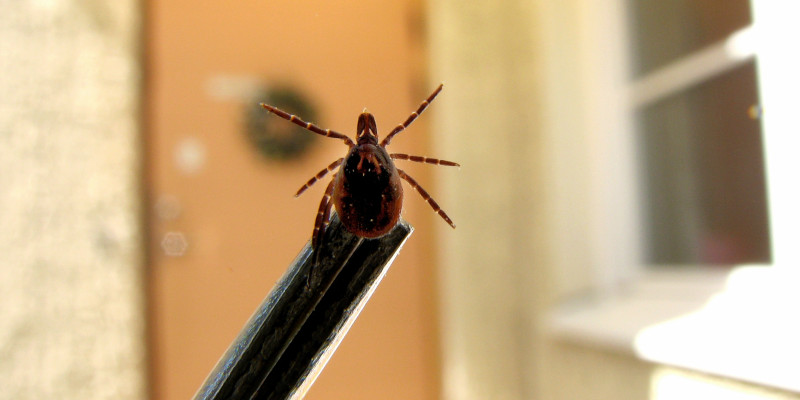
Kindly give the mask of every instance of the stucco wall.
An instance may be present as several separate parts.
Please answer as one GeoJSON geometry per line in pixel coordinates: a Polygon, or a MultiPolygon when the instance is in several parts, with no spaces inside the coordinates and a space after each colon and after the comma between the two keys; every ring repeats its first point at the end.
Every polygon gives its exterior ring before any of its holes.
{"type": "Polygon", "coordinates": [[[0,389],[0,399],[136,399],[145,397],[143,289],[140,221],[138,116],[139,76],[138,32],[140,20],[138,4],[131,0],[114,1],[0,0],[0,108],[0,389]]]}
{"type": "MultiPolygon", "coordinates": [[[[433,75],[443,77],[452,96],[440,100],[434,126],[434,153],[445,147],[462,166],[458,180],[443,181],[445,197],[463,200],[447,210],[469,218],[459,224],[457,234],[441,238],[443,389],[445,399],[597,399],[664,400],[698,398],[787,399],[798,396],[753,384],[647,363],[634,354],[632,343],[628,351],[577,338],[569,341],[551,331],[548,319],[557,305],[574,294],[589,292],[600,274],[591,267],[589,231],[592,227],[585,201],[588,167],[574,174],[576,182],[558,181],[557,169],[583,167],[588,164],[578,157],[566,159],[552,148],[587,148],[581,141],[590,107],[585,95],[602,71],[594,61],[606,59],[610,50],[588,40],[595,34],[611,34],[596,25],[598,11],[615,2],[514,0],[501,2],[484,1],[430,0],[429,26],[433,75]]],[[[597,156],[600,148],[585,157],[597,156]]]]}

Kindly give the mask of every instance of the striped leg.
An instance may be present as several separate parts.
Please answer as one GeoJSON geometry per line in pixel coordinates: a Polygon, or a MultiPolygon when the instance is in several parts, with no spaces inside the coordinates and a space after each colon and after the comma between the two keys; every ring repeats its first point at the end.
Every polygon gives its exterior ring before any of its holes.
{"type": "Polygon", "coordinates": [[[339,159],[330,164],[329,166],[319,172],[307,182],[299,189],[295,195],[295,198],[299,196],[307,189],[311,186],[317,181],[322,178],[328,173],[334,170],[343,162],[344,158],[339,158],[339,159]]]}
{"type": "Polygon", "coordinates": [[[395,128],[381,141],[380,146],[384,147],[389,144],[392,138],[406,128],[422,113],[438,94],[443,88],[443,84],[440,84],[428,98],[422,102],[416,111],[412,112],[405,122],[399,125],[395,128]]]}
{"type": "Polygon", "coordinates": [[[432,198],[416,181],[403,171],[398,168],[397,170],[399,175],[409,183],[423,198],[433,209],[436,213],[446,221],[451,227],[455,229],[455,224],[432,198]]]}
{"type": "Polygon", "coordinates": [[[329,223],[330,212],[333,205],[330,199],[331,198],[334,186],[334,180],[331,180],[321,200],[312,236],[312,249],[316,252],[319,244],[320,244],[325,231],[329,223]]]}
{"type": "Polygon", "coordinates": [[[391,159],[406,160],[417,162],[425,163],[437,165],[452,166],[460,167],[460,164],[453,162],[445,160],[430,158],[399,153],[394,153],[390,154],[391,159]]]}
{"type": "Polygon", "coordinates": [[[355,146],[354,145],[353,141],[348,137],[340,133],[327,129],[323,129],[309,122],[304,121],[295,115],[287,113],[277,108],[267,104],[261,103],[261,106],[270,112],[278,116],[319,135],[343,140],[349,147],[355,146]]]}

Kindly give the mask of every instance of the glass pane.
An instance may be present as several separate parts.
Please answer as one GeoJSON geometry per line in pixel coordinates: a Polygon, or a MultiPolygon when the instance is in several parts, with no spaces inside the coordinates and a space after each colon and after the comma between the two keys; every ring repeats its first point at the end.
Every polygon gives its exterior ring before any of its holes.
{"type": "Polygon", "coordinates": [[[749,63],[696,87],[658,102],[637,113],[644,196],[647,252],[647,262],[655,264],[709,264],[766,263],[770,261],[770,252],[765,180],[760,123],[758,117],[755,64],[749,63]]]}
{"type": "Polygon", "coordinates": [[[640,76],[692,52],[724,39],[732,33],[751,24],[749,0],[672,0],[654,1],[628,0],[628,5],[632,43],[632,69],[635,76],[640,76]]]}

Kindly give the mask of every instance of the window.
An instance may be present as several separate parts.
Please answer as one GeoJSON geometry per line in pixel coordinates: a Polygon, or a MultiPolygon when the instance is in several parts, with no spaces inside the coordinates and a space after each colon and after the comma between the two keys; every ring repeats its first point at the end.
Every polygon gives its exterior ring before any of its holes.
{"type": "Polygon", "coordinates": [[[769,263],[771,259],[767,203],[767,192],[757,79],[757,65],[752,53],[740,52],[731,43],[750,33],[752,19],[748,0],[734,0],[722,4],[709,0],[678,0],[659,2],[628,0],[629,32],[631,36],[631,107],[629,115],[633,115],[642,212],[643,256],[645,265],[731,265],[747,263],[769,263]]]}
{"type": "Polygon", "coordinates": [[[800,35],[800,3],[765,0],[718,2],[702,0],[673,0],[662,2],[611,0],[591,9],[577,25],[581,40],[582,82],[589,82],[581,92],[589,106],[582,110],[582,130],[569,132],[588,136],[590,158],[574,170],[591,169],[589,195],[570,204],[587,208],[595,224],[590,235],[592,288],[604,296],[585,296],[577,306],[570,304],[555,311],[551,328],[557,335],[583,343],[634,351],[641,359],[800,392],[794,372],[800,356],[796,318],[797,284],[800,279],[800,247],[796,246],[800,223],[800,193],[797,176],[800,166],[800,100],[800,57],[796,57],[795,42],[800,35]],[[614,60],[628,57],[628,71],[620,71],[614,60]],[[700,268],[708,264],[736,266],[732,268],[700,268]],[[663,265],[682,265],[696,268],[654,268],[663,265]],[[614,31],[627,21],[628,31],[614,31]],[[614,103],[622,95],[628,102],[614,103]],[[637,193],[631,200],[625,190],[637,193]]]}

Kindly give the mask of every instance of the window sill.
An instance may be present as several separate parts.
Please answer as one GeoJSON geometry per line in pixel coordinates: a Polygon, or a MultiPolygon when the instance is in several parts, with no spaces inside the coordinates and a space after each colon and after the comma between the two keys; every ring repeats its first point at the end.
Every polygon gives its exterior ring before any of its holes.
{"type": "Polygon", "coordinates": [[[608,295],[582,299],[555,310],[549,321],[550,334],[555,338],[628,353],[653,363],[674,366],[800,393],[800,320],[798,316],[800,271],[795,268],[767,267],[739,267],[730,270],[724,269],[683,271],[675,270],[649,272],[634,284],[608,295]]]}

